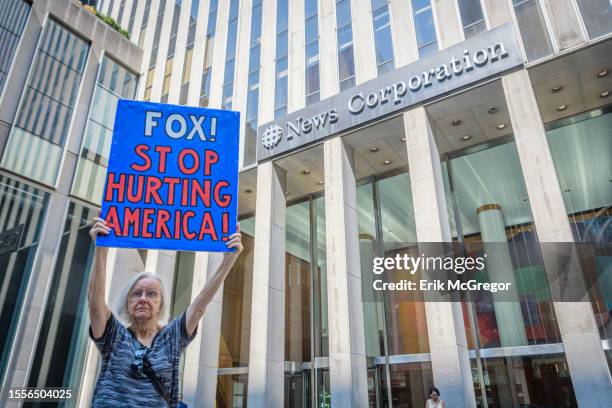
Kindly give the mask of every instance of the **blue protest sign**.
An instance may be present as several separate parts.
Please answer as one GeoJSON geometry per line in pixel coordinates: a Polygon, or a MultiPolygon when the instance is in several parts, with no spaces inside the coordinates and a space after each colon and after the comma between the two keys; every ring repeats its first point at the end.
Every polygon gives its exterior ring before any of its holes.
{"type": "Polygon", "coordinates": [[[237,211],[239,112],[126,100],[119,100],[118,104],[102,206],[102,216],[112,230],[108,236],[98,235],[97,246],[200,251],[228,251],[225,243],[230,235],[235,232],[237,211]]]}

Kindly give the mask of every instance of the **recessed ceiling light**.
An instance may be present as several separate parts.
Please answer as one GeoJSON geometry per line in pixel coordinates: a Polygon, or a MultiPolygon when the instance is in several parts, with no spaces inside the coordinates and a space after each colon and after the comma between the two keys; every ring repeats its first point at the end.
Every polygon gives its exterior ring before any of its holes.
{"type": "Polygon", "coordinates": [[[458,119],[456,119],[452,121],[452,125],[454,126],[458,126],[462,124],[462,120],[458,119]]]}
{"type": "Polygon", "coordinates": [[[309,175],[311,173],[310,170],[306,169],[302,171],[302,174],[307,175],[309,175]]]}
{"type": "Polygon", "coordinates": [[[570,189],[566,189],[562,191],[565,193],[569,192],[572,190],[570,189]]]}
{"type": "Polygon", "coordinates": [[[609,96],[610,95],[610,91],[605,91],[601,93],[600,96],[601,98],[605,98],[609,96]]]}
{"type": "Polygon", "coordinates": [[[318,182],[317,180],[317,184],[319,185],[323,185],[324,183],[324,182],[319,180],[318,182]]]}
{"type": "Polygon", "coordinates": [[[289,193],[287,190],[285,193],[285,196],[288,196],[289,194],[289,193]]]}
{"type": "Polygon", "coordinates": [[[553,87],[552,86],[551,91],[552,93],[556,93],[560,92],[563,88],[561,85],[557,85],[553,87]]]}
{"type": "Polygon", "coordinates": [[[401,142],[406,142],[406,137],[402,137],[401,140],[401,142]]]}
{"type": "Polygon", "coordinates": [[[471,139],[473,137],[470,135],[465,135],[461,137],[462,142],[463,141],[467,141],[471,139]]]}
{"type": "Polygon", "coordinates": [[[392,161],[390,160],[384,160],[383,163],[384,165],[388,165],[392,163],[392,161]]]}
{"type": "Polygon", "coordinates": [[[374,153],[379,151],[379,148],[377,147],[372,147],[371,149],[370,147],[370,152],[374,153]]]}
{"type": "Polygon", "coordinates": [[[252,189],[245,189],[244,192],[248,194],[252,193],[252,189]]]}
{"type": "Polygon", "coordinates": [[[496,107],[492,107],[488,109],[488,113],[491,114],[493,114],[497,112],[498,110],[498,108],[496,107]]]}
{"type": "Polygon", "coordinates": [[[497,125],[497,129],[501,130],[506,128],[506,124],[501,123],[497,125]]]}
{"type": "Polygon", "coordinates": [[[524,198],[523,201],[524,202],[526,202],[530,200],[528,198],[524,198]]]}
{"type": "Polygon", "coordinates": [[[608,72],[608,70],[606,69],[604,69],[602,70],[597,73],[597,77],[599,78],[603,78],[603,77],[607,76],[608,72]]]}
{"type": "Polygon", "coordinates": [[[566,104],[562,104],[564,105],[561,105],[557,107],[557,111],[562,111],[566,110],[568,106],[566,104]]]}

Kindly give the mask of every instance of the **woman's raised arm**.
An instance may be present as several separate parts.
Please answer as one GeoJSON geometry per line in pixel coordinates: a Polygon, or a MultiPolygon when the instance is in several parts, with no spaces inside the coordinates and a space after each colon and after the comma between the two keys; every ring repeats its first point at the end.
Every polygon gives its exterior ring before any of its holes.
{"type": "Polygon", "coordinates": [[[231,269],[233,265],[243,249],[241,240],[240,227],[238,223],[237,228],[237,232],[231,235],[226,245],[229,248],[235,248],[236,252],[226,252],[220,265],[217,270],[212,276],[208,278],[205,285],[200,292],[194,299],[188,308],[186,314],[186,323],[187,333],[190,337],[197,326],[200,319],[202,318],[207,306],[212,300],[231,269]]]}
{"type": "MultiPolygon", "coordinates": [[[[111,312],[106,302],[105,296],[106,276],[106,264],[108,248],[95,246],[95,251],[93,269],[89,280],[88,295],[89,313],[92,331],[95,338],[100,338],[104,333],[105,328],[111,312]]],[[[99,218],[94,218],[94,224],[89,233],[95,245],[96,238],[99,233],[106,235],[110,230],[103,219],[99,218]]]]}

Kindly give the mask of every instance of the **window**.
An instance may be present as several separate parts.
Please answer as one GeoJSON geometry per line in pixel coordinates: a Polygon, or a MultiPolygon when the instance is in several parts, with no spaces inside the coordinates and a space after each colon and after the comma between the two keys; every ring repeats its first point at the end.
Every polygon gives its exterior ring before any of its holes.
{"type": "Polygon", "coordinates": [[[599,37],[612,32],[612,2],[609,0],[577,0],[578,5],[588,33],[591,39],[599,37]]]}
{"type": "Polygon", "coordinates": [[[145,88],[144,100],[147,101],[151,100],[151,95],[154,79],[155,68],[156,64],[156,60],[158,51],[164,13],[165,5],[166,0],[160,0],[153,41],[149,62],[149,66],[145,88]]]}
{"type": "Polygon", "coordinates": [[[18,237],[18,244],[10,250],[4,247],[0,259],[0,281],[2,285],[4,294],[0,301],[0,354],[0,382],[4,376],[9,353],[21,307],[38,247],[40,235],[50,194],[6,176],[0,176],[0,234],[18,237]]]}
{"type": "Polygon", "coordinates": [[[417,44],[419,52],[419,57],[422,58],[435,53],[438,49],[437,39],[431,3],[431,0],[413,0],[412,4],[414,21],[417,40],[417,44]]]}
{"type": "Polygon", "coordinates": [[[69,128],[89,50],[89,44],[69,30],[50,18],[44,29],[30,69],[29,75],[1,163],[2,167],[47,185],[54,185],[59,168],[69,128]]]}
{"type": "Polygon", "coordinates": [[[347,89],[355,85],[355,73],[354,60],[353,39],[351,13],[351,5],[350,0],[336,0],[337,43],[338,55],[338,71],[340,91],[347,89]]]}
{"type": "Polygon", "coordinates": [[[0,62],[0,96],[2,93],[3,89],[20,37],[26,24],[30,8],[30,4],[22,0],[9,0],[3,1],[0,5],[0,44],[2,44],[2,59],[0,62]]]}
{"type": "Polygon", "coordinates": [[[145,4],[144,12],[143,17],[139,38],[138,44],[140,48],[144,48],[144,38],[149,16],[151,3],[151,0],[147,0],[145,4]]]}
{"type": "Polygon", "coordinates": [[[465,38],[467,39],[485,30],[486,29],[486,25],[480,0],[459,0],[459,6],[465,38]]]}
{"type": "Polygon", "coordinates": [[[176,4],[174,6],[173,16],[171,30],[169,44],[162,85],[162,91],[161,102],[166,103],[168,100],[170,85],[174,63],[174,55],[176,46],[178,26],[180,17],[180,13],[182,5],[182,0],[176,0],[176,4]]]}
{"type": "Polygon", "coordinates": [[[318,21],[318,15],[317,0],[305,0],[304,6],[305,8],[305,70],[306,82],[305,86],[306,100],[306,105],[320,100],[320,84],[319,61],[319,44],[318,21]]]}
{"type": "Polygon", "coordinates": [[[211,0],[210,3],[208,21],[206,38],[204,62],[201,85],[199,106],[204,107],[208,106],[209,102],[210,86],[213,54],[214,50],[214,42],[216,30],[216,25],[218,6],[218,0],[211,0]]]}
{"type": "Polygon", "coordinates": [[[116,106],[119,98],[133,99],[135,95],[138,76],[122,66],[106,55],[100,66],[89,113],[72,189],[72,194],[89,202],[100,205],[104,186],[112,136],[116,106]]]}
{"type": "Polygon", "coordinates": [[[222,97],[222,108],[225,109],[231,110],[232,106],[234,76],[236,51],[238,18],[239,6],[239,0],[231,0],[228,25],[228,34],[226,46],[226,59],[225,64],[222,97]]]}
{"type": "Polygon", "coordinates": [[[192,63],[195,38],[195,34],[198,15],[199,12],[200,0],[192,0],[189,19],[189,24],[187,42],[183,67],[183,71],[181,79],[181,86],[179,99],[179,103],[182,105],[187,104],[192,63]]]}
{"type": "Polygon", "coordinates": [[[288,60],[288,0],[277,0],[276,41],[276,61],[275,76],[276,80],[275,85],[275,119],[286,115],[287,111],[288,89],[287,90],[288,60]]]}
{"type": "Polygon", "coordinates": [[[537,0],[513,0],[513,6],[517,21],[520,29],[520,33],[525,51],[528,60],[535,60],[544,57],[553,53],[553,48],[544,19],[539,1],[537,0]]]}
{"type": "Polygon", "coordinates": [[[378,75],[388,72],[394,69],[394,57],[388,4],[386,0],[372,0],[372,10],[374,34],[374,38],[378,75]]]}
{"type": "Polygon", "coordinates": [[[256,158],[256,144],[257,140],[259,85],[260,65],[261,32],[262,16],[262,5],[261,0],[255,0],[252,7],[249,60],[249,67],[247,97],[246,113],[245,146],[244,157],[243,161],[245,166],[253,164],[256,158]]]}

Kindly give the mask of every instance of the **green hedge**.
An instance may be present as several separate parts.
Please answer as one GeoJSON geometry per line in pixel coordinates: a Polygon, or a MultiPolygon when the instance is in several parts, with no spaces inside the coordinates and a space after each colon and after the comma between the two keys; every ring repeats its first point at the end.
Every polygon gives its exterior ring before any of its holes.
{"type": "Polygon", "coordinates": [[[124,29],[111,17],[107,15],[104,15],[100,13],[94,8],[90,6],[85,7],[87,8],[94,13],[99,18],[118,32],[128,39],[130,38],[130,36],[129,32],[124,29]]]}

